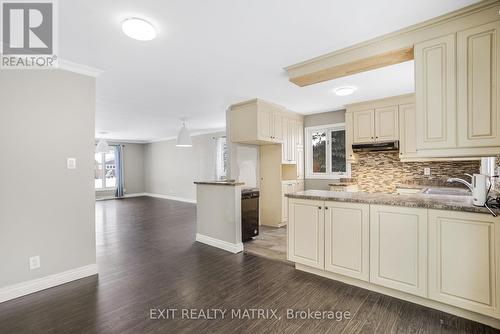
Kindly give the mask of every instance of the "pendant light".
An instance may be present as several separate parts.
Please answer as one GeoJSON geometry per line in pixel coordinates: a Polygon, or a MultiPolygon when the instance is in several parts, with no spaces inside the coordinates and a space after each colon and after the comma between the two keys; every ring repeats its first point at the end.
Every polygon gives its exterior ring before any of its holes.
{"type": "Polygon", "coordinates": [[[177,141],[176,146],[179,147],[192,147],[192,142],[190,133],[186,126],[185,121],[182,121],[182,126],[177,137],[177,141]]]}
{"type": "Polygon", "coordinates": [[[105,139],[100,139],[96,147],[96,152],[99,153],[107,153],[110,151],[110,147],[105,139]]]}

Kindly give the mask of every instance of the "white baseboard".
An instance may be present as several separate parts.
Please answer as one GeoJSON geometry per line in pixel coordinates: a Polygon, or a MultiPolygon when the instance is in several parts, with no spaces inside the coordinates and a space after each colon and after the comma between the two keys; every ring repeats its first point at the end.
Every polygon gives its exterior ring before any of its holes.
{"type": "Polygon", "coordinates": [[[151,193],[144,193],[144,196],[147,196],[152,197],[165,199],[177,201],[186,202],[196,204],[196,200],[186,198],[170,195],[159,194],[151,193]]]}
{"type": "Polygon", "coordinates": [[[217,239],[204,235],[197,233],[196,236],[196,241],[202,243],[218,248],[225,250],[232,253],[238,253],[243,251],[243,243],[236,243],[236,244],[217,239]]]}
{"type": "Polygon", "coordinates": [[[76,280],[97,274],[98,272],[97,263],[85,266],[63,272],[24,282],[0,288],[0,303],[49,288],[76,280]]]}
{"type": "Polygon", "coordinates": [[[140,197],[144,196],[148,196],[148,194],[146,193],[132,193],[130,194],[126,194],[122,197],[127,198],[140,197]]]}

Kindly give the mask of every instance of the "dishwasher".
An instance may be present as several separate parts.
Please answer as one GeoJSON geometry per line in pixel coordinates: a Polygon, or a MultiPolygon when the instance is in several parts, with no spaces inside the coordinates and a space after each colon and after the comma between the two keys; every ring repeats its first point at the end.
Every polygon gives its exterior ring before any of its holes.
{"type": "Polygon", "coordinates": [[[242,189],[241,196],[241,222],[242,240],[243,242],[248,241],[259,234],[259,201],[260,193],[258,189],[254,188],[248,188],[242,189]]]}

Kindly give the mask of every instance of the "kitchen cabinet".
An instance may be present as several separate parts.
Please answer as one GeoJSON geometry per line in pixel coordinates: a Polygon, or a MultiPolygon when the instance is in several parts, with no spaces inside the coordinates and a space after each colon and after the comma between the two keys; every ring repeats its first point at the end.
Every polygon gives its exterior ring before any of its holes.
{"type": "Polygon", "coordinates": [[[295,119],[284,117],[283,120],[283,133],[282,156],[282,163],[287,164],[296,163],[297,138],[297,123],[295,119]]]}
{"type": "Polygon", "coordinates": [[[305,171],[304,162],[305,164],[304,150],[303,146],[297,146],[296,169],[297,167],[297,179],[302,180],[304,179],[305,175],[305,171]]]}
{"type": "Polygon", "coordinates": [[[369,204],[325,202],[324,206],[325,224],[325,270],[366,281],[369,281],[369,204]]]}
{"type": "Polygon", "coordinates": [[[439,38],[416,44],[414,49],[415,55],[416,105],[417,149],[438,149],[456,147],[456,89],[455,34],[450,34],[439,38]]]}
{"type": "Polygon", "coordinates": [[[371,142],[375,140],[375,119],[374,110],[372,109],[370,110],[358,111],[353,114],[353,143],[362,143],[371,142]]]}
{"type": "Polygon", "coordinates": [[[500,279],[498,274],[500,231],[498,224],[500,218],[494,218],[490,215],[436,210],[429,210],[429,298],[434,300],[498,318],[500,317],[500,296],[497,291],[500,286],[500,279]]]}
{"type": "Polygon", "coordinates": [[[281,143],[283,139],[283,114],[287,111],[283,108],[259,99],[255,99],[230,106],[230,116],[229,117],[231,142],[235,143],[256,144],[260,145],[267,144],[274,144],[281,143]]]}
{"type": "Polygon", "coordinates": [[[353,112],[353,143],[364,143],[378,141],[384,141],[397,140],[399,137],[398,106],[389,106],[373,109],[353,112]]]}
{"type": "Polygon", "coordinates": [[[288,194],[305,190],[304,189],[304,181],[302,180],[291,180],[287,181],[282,181],[282,218],[281,220],[283,224],[288,223],[289,198],[284,195],[288,194]]]}
{"type": "Polygon", "coordinates": [[[416,131],[415,124],[416,120],[415,109],[415,104],[412,103],[410,104],[399,105],[399,126],[400,136],[399,134],[400,142],[400,158],[402,159],[409,158],[417,156],[416,143],[416,131]]]}
{"type": "Polygon", "coordinates": [[[457,76],[458,104],[457,115],[458,147],[500,146],[500,120],[498,100],[500,88],[498,84],[499,74],[498,66],[499,54],[499,47],[500,21],[490,23],[469,29],[457,33],[457,76]]]}
{"type": "Polygon", "coordinates": [[[390,106],[386,107],[380,108],[375,109],[375,141],[386,141],[397,140],[399,137],[398,128],[399,130],[398,117],[398,106],[390,106]]]}
{"type": "Polygon", "coordinates": [[[294,199],[290,201],[289,210],[289,222],[287,230],[288,236],[288,260],[309,266],[315,268],[324,269],[324,219],[324,202],[317,201],[294,199]]]}
{"type": "Polygon", "coordinates": [[[389,206],[370,205],[370,282],[383,286],[419,296],[426,297],[427,265],[427,209],[389,206]]]}
{"type": "Polygon", "coordinates": [[[352,149],[353,139],[353,113],[345,113],[345,126],[346,154],[346,160],[350,163],[355,163],[356,161],[356,157],[352,149]]]}

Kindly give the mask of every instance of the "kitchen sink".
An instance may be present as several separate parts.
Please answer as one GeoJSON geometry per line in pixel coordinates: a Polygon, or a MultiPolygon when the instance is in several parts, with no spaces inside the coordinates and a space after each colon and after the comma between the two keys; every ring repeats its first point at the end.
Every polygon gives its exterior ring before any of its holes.
{"type": "Polygon", "coordinates": [[[471,196],[471,192],[467,189],[453,188],[427,188],[422,191],[423,194],[434,195],[443,195],[462,196],[471,196]]]}

